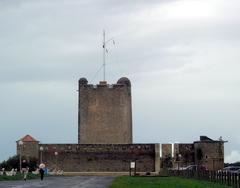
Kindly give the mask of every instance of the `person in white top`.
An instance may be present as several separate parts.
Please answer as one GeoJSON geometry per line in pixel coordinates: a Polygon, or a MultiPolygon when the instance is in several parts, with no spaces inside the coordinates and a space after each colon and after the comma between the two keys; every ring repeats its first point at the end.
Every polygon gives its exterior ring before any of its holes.
{"type": "Polygon", "coordinates": [[[44,175],[44,171],[45,165],[46,164],[42,163],[39,165],[39,172],[41,176],[41,180],[43,180],[44,175]]]}

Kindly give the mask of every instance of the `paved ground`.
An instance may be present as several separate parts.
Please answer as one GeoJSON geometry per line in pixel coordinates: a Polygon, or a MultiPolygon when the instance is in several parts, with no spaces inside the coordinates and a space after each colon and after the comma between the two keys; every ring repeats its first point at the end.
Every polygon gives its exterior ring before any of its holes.
{"type": "Polygon", "coordinates": [[[105,177],[101,176],[76,176],[72,177],[48,177],[46,178],[42,181],[39,179],[23,181],[0,181],[0,188],[107,188],[111,183],[113,179],[113,177],[108,177],[110,176],[105,177]]]}

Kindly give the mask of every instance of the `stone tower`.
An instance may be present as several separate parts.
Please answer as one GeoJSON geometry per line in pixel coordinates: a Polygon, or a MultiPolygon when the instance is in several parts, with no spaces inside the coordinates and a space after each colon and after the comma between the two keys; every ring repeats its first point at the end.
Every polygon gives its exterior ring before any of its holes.
{"type": "Polygon", "coordinates": [[[110,85],[103,81],[96,85],[88,84],[87,78],[81,78],[79,81],[79,94],[78,117],[78,144],[128,144],[132,143],[132,115],[131,92],[131,81],[127,78],[123,77],[118,80],[116,84],[110,85]]]}
{"type": "Polygon", "coordinates": [[[21,152],[21,155],[27,157],[28,160],[31,157],[38,158],[39,156],[39,141],[36,140],[36,139],[29,135],[27,135],[20,139],[21,140],[16,141],[17,154],[18,156],[21,152]],[[22,141],[22,145],[19,145],[19,141],[22,141]]]}
{"type": "Polygon", "coordinates": [[[199,163],[204,165],[207,166],[208,170],[219,170],[224,168],[224,143],[227,141],[219,140],[213,140],[209,138],[206,136],[200,136],[200,141],[196,141],[194,142],[195,158],[195,163],[199,164],[199,163]]]}

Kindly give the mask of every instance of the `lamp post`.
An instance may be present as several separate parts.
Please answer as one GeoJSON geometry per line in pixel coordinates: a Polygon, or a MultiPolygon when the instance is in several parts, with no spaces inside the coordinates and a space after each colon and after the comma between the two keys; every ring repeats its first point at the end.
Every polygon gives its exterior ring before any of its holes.
{"type": "Polygon", "coordinates": [[[21,173],[22,170],[22,150],[23,142],[21,139],[18,143],[19,147],[19,169],[21,173]]]}
{"type": "Polygon", "coordinates": [[[56,160],[56,171],[57,169],[57,158],[58,152],[56,150],[54,153],[56,160]]]}
{"type": "Polygon", "coordinates": [[[178,156],[178,172],[180,168],[180,164],[182,156],[181,154],[178,154],[177,158],[178,156]]]}
{"type": "Polygon", "coordinates": [[[40,146],[39,151],[40,149],[40,163],[42,163],[42,153],[44,148],[42,147],[44,146],[40,146]]]}

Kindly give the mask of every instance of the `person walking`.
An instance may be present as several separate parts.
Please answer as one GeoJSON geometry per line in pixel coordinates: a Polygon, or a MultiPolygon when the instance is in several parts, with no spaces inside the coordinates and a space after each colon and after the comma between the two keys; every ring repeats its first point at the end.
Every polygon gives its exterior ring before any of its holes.
{"type": "Polygon", "coordinates": [[[22,169],[21,169],[24,176],[24,180],[26,181],[29,169],[27,164],[26,160],[23,160],[22,163],[22,169]]]}
{"type": "Polygon", "coordinates": [[[44,171],[45,167],[45,164],[43,163],[42,162],[39,166],[39,171],[41,178],[41,182],[43,180],[45,169],[44,171]]]}

